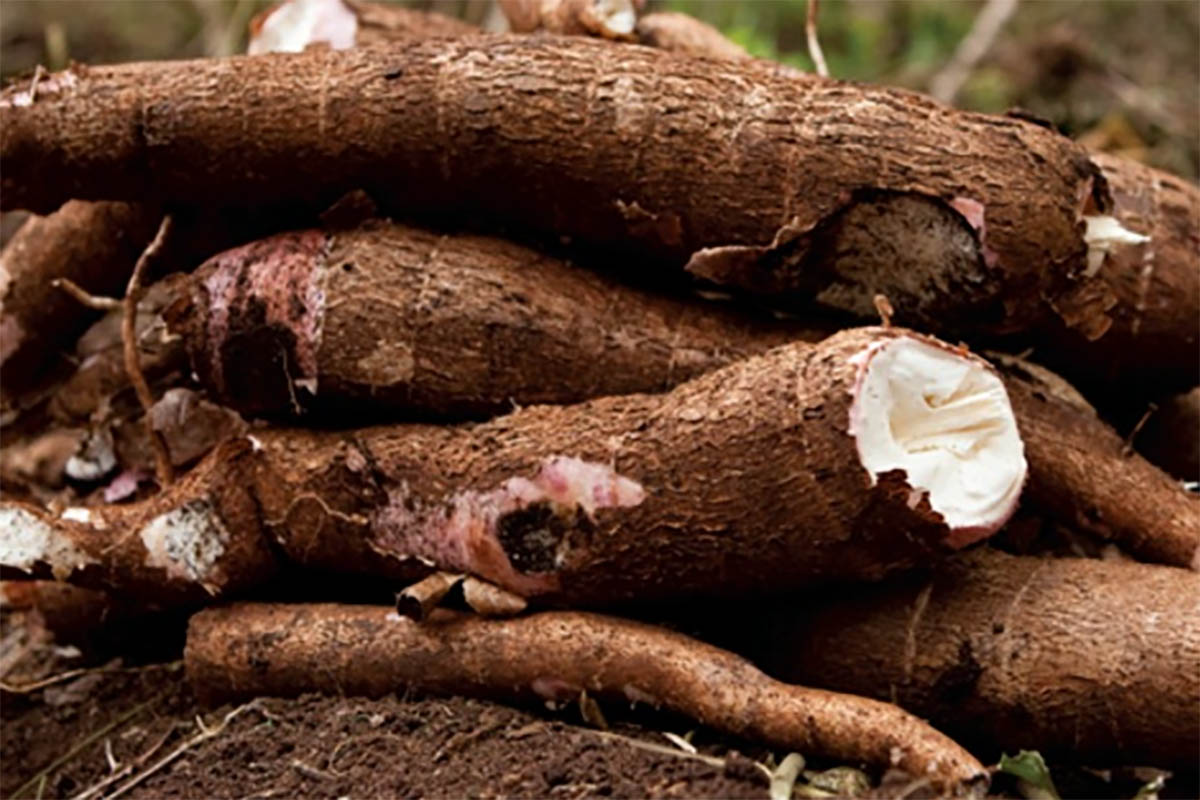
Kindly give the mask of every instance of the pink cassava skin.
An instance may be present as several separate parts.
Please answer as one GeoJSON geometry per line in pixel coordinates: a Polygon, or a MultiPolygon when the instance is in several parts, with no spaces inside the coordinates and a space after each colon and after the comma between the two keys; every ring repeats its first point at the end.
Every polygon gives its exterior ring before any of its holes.
{"type": "Polygon", "coordinates": [[[656,259],[660,268],[786,299],[830,290],[826,303],[868,315],[874,293],[885,292],[907,322],[926,328],[1003,332],[1026,329],[1055,309],[1068,309],[1075,326],[1093,333],[1103,323],[1101,309],[1081,301],[1086,254],[1081,214],[1109,201],[1086,152],[1060,136],[1025,121],[956,111],[907,91],[787,77],[755,63],[706,59],[578,37],[508,35],[426,40],[386,46],[189,62],[78,68],[41,79],[34,99],[23,85],[0,94],[3,207],[53,208],[69,197],[220,202],[233,194],[250,203],[274,198],[333,197],[363,187],[386,209],[508,224],[656,259]],[[248,98],[232,117],[227,97],[248,98]]]}
{"type": "Polygon", "coordinates": [[[715,304],[651,294],[497,238],[465,235],[442,235],[393,223],[369,222],[351,230],[290,232],[223,253],[200,267],[167,318],[186,343],[196,375],[214,397],[246,414],[282,415],[314,409],[326,419],[344,412],[375,413],[389,420],[434,418],[453,421],[499,415],[518,407],[544,403],[565,404],[607,395],[665,391],[686,380],[787,341],[823,339],[827,331],[750,319],[715,304]]]}
{"type": "Polygon", "coordinates": [[[921,721],[886,703],[779,683],[767,677],[742,658],[674,632],[618,618],[575,612],[548,612],[507,620],[491,620],[439,612],[423,623],[397,617],[392,609],[366,606],[245,604],[202,611],[190,620],[185,655],[187,678],[199,698],[212,703],[265,695],[295,695],[311,691],[378,696],[406,689],[513,700],[528,698],[571,703],[583,693],[616,700],[648,703],[687,715],[710,727],[782,748],[849,762],[900,768],[930,780],[941,791],[954,794],[986,783],[986,771],[969,753],[921,721]]]}
{"type": "Polygon", "coordinates": [[[1200,744],[1200,670],[1200,577],[1193,571],[1121,561],[1018,557],[982,548],[950,558],[931,574],[914,574],[836,595],[836,603],[814,596],[737,618],[743,632],[752,617],[761,621],[762,640],[744,650],[780,679],[891,700],[973,745],[1004,750],[1036,749],[1049,758],[1098,765],[1119,763],[1194,768],[1200,744]]]}

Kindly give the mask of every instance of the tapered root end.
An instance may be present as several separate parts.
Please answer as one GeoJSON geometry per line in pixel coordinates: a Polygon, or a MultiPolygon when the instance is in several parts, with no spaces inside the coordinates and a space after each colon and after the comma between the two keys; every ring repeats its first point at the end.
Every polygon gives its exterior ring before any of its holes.
{"type": "Polygon", "coordinates": [[[856,437],[858,455],[873,484],[884,473],[901,469],[911,490],[910,505],[915,508],[925,499],[950,529],[945,543],[957,549],[998,531],[1015,510],[1028,469],[1015,418],[1002,380],[984,361],[934,341],[904,336],[875,343],[857,356],[859,370],[850,417],[850,433],[856,437]]]}

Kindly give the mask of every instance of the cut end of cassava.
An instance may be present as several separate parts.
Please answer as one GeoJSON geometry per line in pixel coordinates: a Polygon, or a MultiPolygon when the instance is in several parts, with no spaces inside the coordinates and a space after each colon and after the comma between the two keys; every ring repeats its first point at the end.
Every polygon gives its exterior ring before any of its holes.
{"type": "Polygon", "coordinates": [[[313,43],[326,43],[333,49],[347,49],[354,46],[358,27],[358,16],[341,0],[288,0],[266,11],[251,23],[251,38],[246,51],[251,55],[274,52],[300,52],[313,43]]]}
{"type": "Polygon", "coordinates": [[[911,491],[910,505],[915,508],[924,500],[949,528],[946,544],[961,548],[998,530],[1014,512],[1027,472],[1023,445],[1005,388],[999,376],[982,360],[937,343],[905,335],[876,343],[858,354],[859,370],[849,422],[861,462],[875,483],[882,474],[901,470],[911,491]]]}

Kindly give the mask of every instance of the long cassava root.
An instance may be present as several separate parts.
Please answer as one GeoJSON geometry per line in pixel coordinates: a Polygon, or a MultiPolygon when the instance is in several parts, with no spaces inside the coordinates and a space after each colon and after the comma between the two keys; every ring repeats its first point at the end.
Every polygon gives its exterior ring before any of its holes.
{"type": "Polygon", "coordinates": [[[374,410],[390,419],[437,418],[452,421],[498,415],[517,406],[570,403],[607,395],[665,391],[688,379],[789,340],[817,341],[826,331],[749,320],[717,305],[648,294],[500,239],[434,233],[390,223],[368,222],[352,230],[290,232],[219,255],[195,272],[187,298],[168,313],[172,331],[183,335],[197,375],[216,398],[245,413],[281,415],[314,407],[358,413],[374,410]]]}
{"type": "Polygon", "coordinates": [[[675,633],[626,620],[576,612],[547,612],[509,620],[486,620],[439,612],[422,624],[398,617],[390,609],[368,606],[247,604],[201,611],[190,620],[185,657],[187,677],[197,696],[212,703],[260,695],[295,695],[312,690],[374,697],[409,688],[439,693],[571,703],[584,691],[594,696],[646,703],[687,715],[718,730],[792,750],[885,767],[895,766],[931,781],[940,791],[958,793],[986,783],[986,772],[971,755],[921,721],[885,703],[779,683],[765,676],[742,658],[675,633]]]}
{"type": "Polygon", "coordinates": [[[768,634],[747,649],[770,674],[791,681],[891,700],[974,746],[1012,750],[1034,746],[1050,758],[1100,765],[1117,762],[1193,768],[1200,748],[1200,671],[1200,577],[1191,571],[1119,561],[1072,558],[1018,557],[983,548],[954,556],[929,574],[910,575],[837,595],[836,602],[810,597],[790,608],[781,602],[770,612],[755,611],[768,634]]]}
{"type": "Polygon", "coordinates": [[[752,63],[697,59],[579,37],[476,36],[408,43],[404,48],[365,48],[207,61],[78,68],[42,79],[35,96],[17,86],[0,95],[4,207],[53,208],[69,196],[217,201],[233,192],[246,201],[336,195],[362,187],[386,209],[487,219],[649,256],[705,279],[780,297],[822,295],[835,307],[872,317],[874,293],[886,292],[906,322],[934,330],[970,329],[1002,332],[1025,328],[1057,306],[1082,330],[1099,330],[1102,308],[1077,303],[1088,254],[1084,217],[1108,204],[1100,174],[1083,150],[1043,128],[1018,120],[954,111],[910,92],[775,75],[752,63]],[[233,125],[221,96],[255,96],[233,125]],[[251,147],[240,133],[248,126],[258,132],[251,147]],[[37,164],[37,180],[23,166],[37,164]]]}
{"type": "Polygon", "coordinates": [[[264,429],[217,452],[188,476],[193,488],[156,497],[155,514],[232,490],[227,481],[255,496],[246,520],[223,514],[221,528],[236,537],[255,536],[262,525],[282,552],[303,566],[402,577],[428,566],[476,575],[520,595],[553,603],[603,605],[653,598],[780,589],[840,578],[875,578],[897,567],[924,561],[991,534],[1013,513],[1026,470],[1018,435],[1002,385],[983,361],[923,337],[896,329],[855,329],[815,345],[789,344],[690,381],[664,395],[623,395],[570,406],[538,406],[469,427],[405,425],[336,433],[264,429]],[[918,396],[935,405],[921,412],[918,396]]]}

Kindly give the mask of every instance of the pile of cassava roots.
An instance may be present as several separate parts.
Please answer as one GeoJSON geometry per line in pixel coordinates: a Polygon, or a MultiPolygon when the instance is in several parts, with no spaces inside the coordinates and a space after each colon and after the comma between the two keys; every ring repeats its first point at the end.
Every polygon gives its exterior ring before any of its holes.
{"type": "Polygon", "coordinates": [[[404,689],[518,700],[618,699],[669,709],[731,735],[872,770],[902,769],[943,795],[985,792],[996,753],[1029,748],[1057,761],[1194,769],[1200,746],[1200,501],[1195,494],[1200,413],[1200,190],[1182,179],[1086,149],[1027,117],[968,114],[909,91],[831,80],[752,58],[703,22],[614,0],[501,0],[509,32],[492,34],[440,15],[345,0],[289,0],[255,19],[248,56],[37,71],[0,92],[0,208],[33,214],[5,246],[0,264],[2,417],[0,567],[6,580],[81,586],[42,609],[50,623],[64,599],[128,617],[187,612],[186,681],[205,702],[320,691],[377,696],[404,689]]]}

